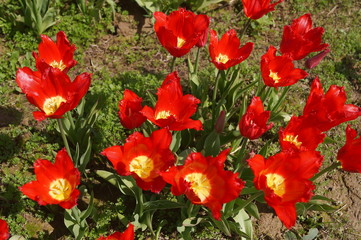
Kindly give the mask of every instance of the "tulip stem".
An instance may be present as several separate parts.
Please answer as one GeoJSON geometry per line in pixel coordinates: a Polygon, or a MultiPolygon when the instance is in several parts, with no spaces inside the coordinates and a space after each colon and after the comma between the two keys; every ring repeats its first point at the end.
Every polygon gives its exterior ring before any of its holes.
{"type": "Polygon", "coordinates": [[[177,58],[173,56],[173,58],[171,64],[171,72],[175,71],[174,70],[176,59],[177,58]]]}
{"type": "Polygon", "coordinates": [[[214,122],[216,117],[215,109],[216,111],[216,100],[218,88],[220,76],[221,74],[221,70],[218,70],[218,72],[216,78],[215,87],[213,92],[212,107],[212,126],[214,126],[214,122]]]}
{"type": "Polygon", "coordinates": [[[337,161],[333,163],[329,166],[325,168],[321,171],[313,176],[313,177],[309,180],[314,181],[318,178],[324,174],[333,170],[334,169],[339,168],[337,167],[341,166],[341,163],[338,161],[337,161]]]}
{"type": "Polygon", "coordinates": [[[67,139],[65,135],[64,127],[63,126],[62,121],[61,119],[57,119],[58,124],[60,131],[63,141],[64,144],[70,158],[73,160],[70,149],[67,139]]]}
{"type": "Polygon", "coordinates": [[[241,205],[243,206],[242,209],[243,209],[249,205],[252,201],[263,195],[263,191],[260,191],[254,194],[249,198],[246,200],[246,202],[241,205]]]}
{"type": "Polygon", "coordinates": [[[285,99],[285,98],[287,94],[290,89],[290,86],[286,86],[283,91],[278,101],[274,107],[272,108],[271,112],[274,113],[276,112],[285,99]]]}
{"type": "Polygon", "coordinates": [[[241,39],[244,34],[249,26],[252,20],[253,19],[249,18],[248,19],[243,28],[241,33],[240,34],[239,39],[241,39]]]}
{"type": "Polygon", "coordinates": [[[195,61],[194,74],[197,74],[198,70],[199,58],[201,48],[197,48],[196,59],[195,61]]]}

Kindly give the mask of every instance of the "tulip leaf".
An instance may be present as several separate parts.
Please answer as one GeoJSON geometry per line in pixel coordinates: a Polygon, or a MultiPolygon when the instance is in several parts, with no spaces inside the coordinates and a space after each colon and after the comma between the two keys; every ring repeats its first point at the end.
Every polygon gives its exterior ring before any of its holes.
{"type": "Polygon", "coordinates": [[[237,230],[240,232],[238,232],[242,238],[243,239],[253,239],[253,231],[252,222],[250,217],[246,212],[244,209],[241,209],[237,215],[232,219],[236,220],[234,221],[239,224],[239,229],[237,228],[233,229],[237,231],[237,230]]]}
{"type": "Polygon", "coordinates": [[[220,139],[219,134],[215,133],[217,132],[213,130],[206,138],[204,144],[205,156],[216,156],[220,151],[220,139]]]}
{"type": "Polygon", "coordinates": [[[171,209],[180,208],[184,207],[184,205],[177,202],[175,202],[167,200],[155,200],[157,201],[153,201],[145,202],[143,205],[143,210],[146,211],[154,211],[162,209],[171,209]]]}

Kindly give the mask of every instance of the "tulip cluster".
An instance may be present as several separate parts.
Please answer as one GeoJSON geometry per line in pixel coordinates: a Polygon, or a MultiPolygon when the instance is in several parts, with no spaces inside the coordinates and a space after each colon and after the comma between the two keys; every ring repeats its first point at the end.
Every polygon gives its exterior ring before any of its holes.
{"type": "MultiPolygon", "coordinates": [[[[245,145],[247,141],[257,139],[274,126],[274,122],[268,123],[275,109],[269,107],[267,95],[253,96],[248,108],[243,98],[230,107],[237,109],[243,99],[245,109],[233,111],[245,114],[227,115],[227,93],[238,90],[239,84],[233,82],[240,75],[238,65],[249,57],[255,44],[251,42],[242,45],[235,29],[230,29],[219,39],[215,30],[209,28],[211,18],[201,14],[197,15],[190,11],[181,8],[167,15],[161,12],[154,12],[154,29],[161,45],[175,58],[184,56],[195,46],[199,49],[205,46],[210,35],[208,53],[217,73],[212,100],[206,89],[206,96],[185,93],[178,72],[172,69],[157,89],[155,106],[143,106],[143,99],[134,92],[126,88],[119,103],[119,119],[123,127],[134,131],[126,138],[125,143],[108,147],[101,152],[111,163],[116,173],[121,176],[129,176],[139,191],[135,195],[143,190],[158,194],[165,189],[178,200],[182,194],[190,206],[197,205],[204,206],[214,222],[221,221],[238,214],[229,213],[232,207],[240,211],[243,199],[238,197],[247,185],[242,171],[247,163],[254,175],[253,183],[287,228],[293,227],[296,222],[296,203],[311,201],[315,187],[311,179],[320,171],[324,158],[316,148],[324,141],[327,131],[344,122],[353,120],[361,116],[361,107],[346,103],[347,98],[343,87],[332,85],[325,94],[318,76],[314,80],[301,116],[292,116],[287,125],[278,132],[280,149],[278,153],[267,158],[260,154],[254,154],[239,168],[247,150],[240,142],[245,145]],[[226,136],[222,135],[227,122],[237,118],[236,126],[230,126],[234,131],[226,136]],[[219,78],[231,76],[232,81],[219,83],[219,78]],[[176,151],[183,146],[189,148],[181,153],[176,151]],[[233,136],[235,131],[241,136],[233,136]],[[181,139],[184,134],[187,142],[181,139]],[[207,99],[205,103],[199,99],[207,99]]],[[[42,34],[37,53],[33,53],[36,63],[36,71],[24,66],[16,72],[16,81],[28,100],[40,110],[33,113],[35,119],[41,121],[47,118],[61,119],[66,112],[75,108],[89,89],[91,74],[84,72],[71,81],[67,73],[77,62],[73,59],[75,46],[71,45],[63,32],[58,32],[56,42],[42,34]]],[[[315,67],[329,51],[328,44],[322,42],[323,27],[312,28],[311,14],[304,14],[284,29],[279,49],[281,55],[277,56],[277,47],[271,46],[261,58],[260,66],[262,79],[258,88],[277,92],[279,87],[290,86],[307,77],[308,72],[295,67],[295,62],[306,58],[310,53],[324,51],[306,61],[308,68],[315,67]]],[[[69,150],[62,149],[57,153],[54,164],[48,160],[38,159],[34,164],[36,179],[18,188],[23,194],[42,205],[57,204],[63,208],[70,209],[76,206],[80,192],[77,188],[80,183],[80,171],[75,167],[69,150]]],[[[338,152],[337,158],[345,171],[361,172],[361,137],[357,138],[357,131],[348,126],[346,130],[346,143],[338,152]]],[[[282,0],[271,4],[269,0],[242,0],[246,16],[250,19],[258,19],[274,9],[282,0]]],[[[134,225],[130,224],[123,233],[117,232],[97,240],[116,239],[134,239],[134,225]]],[[[0,220],[0,240],[9,238],[6,221],[0,220]]],[[[146,217],[138,215],[138,219],[151,220],[149,208],[146,217]]],[[[143,205],[143,197],[138,194],[137,203],[143,205]]],[[[190,207],[188,219],[195,218],[190,207]]],[[[190,77],[196,76],[196,71],[190,70],[190,77]]],[[[242,95],[237,93],[232,98],[242,95]]]]}

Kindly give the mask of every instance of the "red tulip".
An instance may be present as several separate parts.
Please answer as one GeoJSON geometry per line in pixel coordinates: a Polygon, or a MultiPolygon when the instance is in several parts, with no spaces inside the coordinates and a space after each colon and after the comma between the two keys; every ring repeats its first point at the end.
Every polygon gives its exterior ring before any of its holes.
{"type": "Polygon", "coordinates": [[[220,70],[225,70],[240,63],[249,57],[253,49],[254,44],[250,42],[246,43],[244,46],[240,47],[240,39],[238,38],[235,30],[231,29],[223,35],[219,41],[216,31],[212,30],[210,32],[211,38],[210,36],[209,54],[210,52],[211,62],[220,70]]]}
{"type": "Polygon", "coordinates": [[[138,97],[135,93],[130,90],[126,89],[123,94],[123,98],[119,103],[119,111],[118,113],[120,120],[121,123],[125,128],[132,129],[139,127],[146,121],[146,117],[140,112],[142,109],[142,98],[138,97]]]}
{"type": "Polygon", "coordinates": [[[170,130],[180,131],[186,129],[191,129],[202,130],[202,125],[201,121],[197,120],[193,120],[189,118],[197,111],[197,106],[200,102],[200,100],[189,94],[183,96],[182,88],[180,83],[180,79],[177,74],[177,71],[169,74],[163,82],[157,93],[158,97],[158,100],[154,109],[144,105],[144,109],[140,112],[152,122],[158,126],[162,128],[167,128],[170,130]]]}
{"type": "Polygon", "coordinates": [[[303,117],[297,117],[293,116],[285,129],[280,128],[279,135],[279,139],[283,152],[290,151],[307,151],[316,150],[319,144],[323,142],[325,135],[317,128],[312,126],[305,122],[306,119],[303,117]]]}
{"type": "Polygon", "coordinates": [[[283,0],[270,4],[271,0],[242,0],[244,8],[245,15],[249,18],[256,20],[262,17],[269,12],[276,10],[274,9],[276,5],[283,1],[283,0]]]}
{"type": "Polygon", "coordinates": [[[344,122],[348,121],[353,120],[361,116],[361,108],[357,106],[350,104],[345,104],[347,99],[346,94],[343,87],[340,87],[332,84],[326,94],[324,94],[320,81],[317,76],[311,85],[311,91],[304,109],[303,114],[310,126],[316,127],[323,132],[328,130],[344,122]]]}
{"type": "Polygon", "coordinates": [[[298,60],[302,59],[312,52],[317,52],[325,49],[330,45],[322,43],[322,37],[324,30],[322,27],[312,28],[312,20],[310,14],[306,14],[293,21],[292,25],[288,26],[284,26],[284,30],[281,44],[280,49],[283,55],[287,55],[294,60],[298,60]]]}
{"type": "Polygon", "coordinates": [[[166,184],[160,175],[160,173],[166,170],[171,166],[174,165],[175,159],[173,154],[169,148],[172,138],[171,134],[167,129],[162,129],[153,132],[150,137],[144,137],[142,133],[136,132],[129,136],[124,146],[113,146],[104,150],[101,154],[107,157],[112,162],[113,166],[119,175],[125,176],[132,175],[135,179],[138,186],[144,190],[149,190],[158,194],[163,189],[166,184]]]}
{"type": "Polygon", "coordinates": [[[41,35],[42,42],[39,44],[38,48],[39,54],[33,52],[34,59],[35,57],[37,67],[40,62],[44,62],[51,66],[67,73],[70,68],[71,68],[78,63],[73,59],[74,53],[76,49],[75,45],[71,45],[66,36],[64,32],[59,31],[56,36],[57,40],[55,44],[51,38],[45,35],[41,35]]]}
{"type": "Polygon", "coordinates": [[[341,163],[343,170],[351,172],[356,172],[361,173],[361,134],[358,139],[357,137],[357,131],[353,129],[348,125],[346,129],[346,142],[345,144],[338,152],[337,158],[341,163]]]}
{"type": "Polygon", "coordinates": [[[264,111],[264,109],[262,101],[259,97],[253,97],[251,103],[247,109],[246,113],[243,115],[239,123],[239,128],[242,135],[243,136],[251,140],[257,139],[258,138],[271,128],[272,128],[273,124],[274,123],[271,123],[267,125],[267,122],[270,116],[270,111],[264,111]]]}
{"type": "Polygon", "coordinates": [[[6,240],[10,237],[8,224],[7,224],[5,220],[0,219],[0,240],[6,240]]]}
{"type": "Polygon", "coordinates": [[[91,74],[87,73],[83,73],[76,77],[74,81],[71,81],[69,77],[63,72],[56,68],[48,67],[44,68],[44,63],[39,65],[41,71],[34,72],[29,68],[25,67],[18,70],[16,74],[16,81],[18,85],[25,94],[30,103],[38,107],[40,111],[33,112],[34,118],[40,122],[46,118],[62,118],[63,114],[75,108],[81,99],[86,93],[90,87],[91,74]]]}
{"type": "Polygon", "coordinates": [[[311,69],[317,66],[322,60],[330,51],[330,50],[328,47],[327,49],[323,51],[311,58],[307,59],[306,63],[305,61],[305,66],[310,69],[311,69]]]}
{"type": "Polygon", "coordinates": [[[238,178],[238,173],[224,170],[224,163],[228,154],[230,149],[222,151],[217,157],[205,157],[200,153],[192,153],[188,156],[184,165],[171,167],[167,172],[161,173],[162,176],[166,182],[172,185],[171,190],[175,197],[184,193],[193,204],[204,205],[210,209],[214,218],[220,221],[222,205],[237,198],[244,186],[244,182],[238,178]]]}
{"type": "Polygon", "coordinates": [[[288,86],[294,84],[301,79],[305,78],[308,74],[304,71],[298,68],[294,68],[294,64],[292,63],[292,59],[287,56],[276,56],[276,47],[270,46],[267,53],[262,56],[261,65],[262,76],[264,81],[265,85],[272,87],[279,87],[288,86]]]}
{"type": "Polygon", "coordinates": [[[107,237],[100,237],[96,240],[134,240],[134,225],[130,224],[129,224],[128,228],[122,233],[118,232],[113,233],[113,234],[107,237]]]}
{"type": "Polygon", "coordinates": [[[188,53],[193,46],[198,43],[199,46],[203,44],[206,33],[207,34],[209,23],[209,17],[205,15],[197,15],[190,11],[180,8],[179,10],[171,12],[168,16],[161,12],[155,12],[154,15],[156,21],[154,27],[156,33],[159,40],[163,47],[167,49],[169,53],[175,57],[180,57],[188,53]]]}
{"type": "Polygon", "coordinates": [[[77,205],[77,200],[80,193],[76,188],[80,183],[80,173],[77,168],[75,168],[73,163],[65,149],[61,149],[56,156],[54,164],[47,160],[39,159],[34,163],[35,174],[37,180],[27,183],[21,187],[19,187],[20,191],[31,199],[38,202],[40,205],[57,204],[66,209],[70,209],[76,205],[77,205]]]}
{"type": "Polygon", "coordinates": [[[254,184],[257,189],[264,191],[266,203],[276,210],[275,211],[279,218],[288,229],[295,225],[296,218],[296,211],[295,204],[298,202],[308,202],[311,198],[313,194],[312,191],[316,188],[309,179],[318,171],[324,158],[317,151],[304,151],[291,154],[282,152],[266,159],[260,155],[256,155],[247,161],[248,162],[255,176],[254,179],[254,184]]]}

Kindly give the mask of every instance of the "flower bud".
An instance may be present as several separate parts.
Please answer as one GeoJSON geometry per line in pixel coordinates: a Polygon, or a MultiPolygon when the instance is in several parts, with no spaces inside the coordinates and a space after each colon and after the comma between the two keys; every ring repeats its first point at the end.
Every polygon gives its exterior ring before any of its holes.
{"type": "Polygon", "coordinates": [[[316,55],[315,56],[308,59],[307,60],[305,63],[306,68],[312,69],[313,68],[317,66],[321,61],[330,51],[330,49],[328,48],[326,49],[320,53],[316,55]]]}
{"type": "Polygon", "coordinates": [[[224,129],[225,123],[225,114],[226,114],[224,110],[223,109],[220,113],[220,114],[217,120],[215,125],[215,129],[217,133],[222,133],[224,129]]]}

